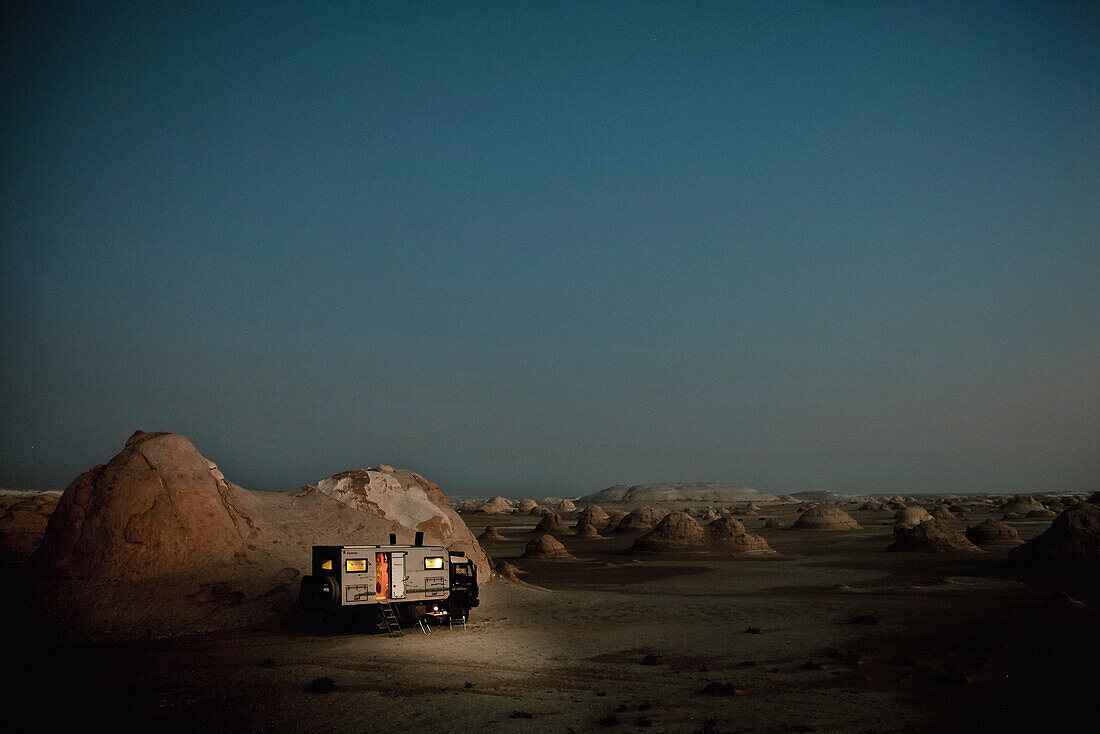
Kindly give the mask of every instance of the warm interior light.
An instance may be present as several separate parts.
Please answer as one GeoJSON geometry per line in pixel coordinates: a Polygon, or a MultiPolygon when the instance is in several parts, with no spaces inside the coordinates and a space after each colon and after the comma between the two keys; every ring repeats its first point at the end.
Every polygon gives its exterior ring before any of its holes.
{"type": "Polygon", "coordinates": [[[346,572],[365,572],[367,569],[367,559],[350,559],[345,562],[345,568],[346,572]]]}
{"type": "Polygon", "coordinates": [[[321,570],[327,570],[331,571],[333,567],[332,560],[326,560],[321,565],[321,570]]]}
{"type": "Polygon", "coordinates": [[[443,557],[426,557],[425,560],[425,569],[429,570],[436,569],[443,569],[443,557]]]}

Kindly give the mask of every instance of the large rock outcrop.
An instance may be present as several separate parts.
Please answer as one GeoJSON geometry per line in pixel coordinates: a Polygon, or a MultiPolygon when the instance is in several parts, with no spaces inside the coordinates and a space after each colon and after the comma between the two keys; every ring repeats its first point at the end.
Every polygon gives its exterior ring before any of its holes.
{"type": "Polygon", "coordinates": [[[184,436],[167,433],[145,433],[138,431],[127,442],[123,450],[107,463],[80,474],[66,489],[48,523],[41,545],[30,560],[32,568],[56,578],[137,579],[190,574],[195,570],[241,561],[256,530],[250,517],[240,509],[239,488],[229,484],[214,463],[204,458],[184,436]]]}
{"type": "MultiPolygon", "coordinates": [[[[480,572],[487,575],[490,571],[490,563],[484,552],[462,519],[448,504],[440,488],[415,472],[383,465],[372,469],[347,471],[322,480],[299,491],[299,496],[316,492],[361,512],[377,517],[406,530],[404,536],[412,535],[408,530],[425,532],[424,542],[429,545],[443,545],[451,550],[462,551],[478,565],[480,572]]],[[[377,542],[384,543],[386,539],[380,535],[377,542]]],[[[406,537],[398,542],[410,542],[411,538],[406,537]]]]}
{"type": "Polygon", "coordinates": [[[581,498],[585,502],[641,502],[696,501],[717,502],[721,503],[733,501],[775,501],[776,497],[751,488],[719,483],[695,482],[697,483],[664,483],[637,485],[616,485],[581,498]]]}
{"type": "Polygon", "coordinates": [[[1091,503],[1084,503],[1062,513],[1041,535],[1010,551],[1008,558],[1009,566],[1017,569],[1032,568],[1047,570],[1073,570],[1084,569],[1095,570],[1100,568],[1100,507],[1091,503]]]}

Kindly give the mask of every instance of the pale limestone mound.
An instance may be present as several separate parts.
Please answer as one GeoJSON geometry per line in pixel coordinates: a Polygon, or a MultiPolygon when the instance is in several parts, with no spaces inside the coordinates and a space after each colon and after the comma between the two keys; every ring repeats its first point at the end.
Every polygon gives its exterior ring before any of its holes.
{"type": "Polygon", "coordinates": [[[479,542],[490,541],[503,541],[507,539],[500,534],[496,527],[491,525],[486,527],[478,537],[479,542]]]}
{"type": "Polygon", "coordinates": [[[519,577],[520,570],[514,565],[504,559],[498,561],[493,567],[493,576],[498,577],[504,580],[514,583],[523,583],[519,577]]]}
{"type": "Polygon", "coordinates": [[[700,519],[705,523],[709,523],[714,521],[721,517],[715,508],[709,506],[703,513],[700,519]]]}
{"type": "Polygon", "coordinates": [[[876,500],[872,500],[865,502],[857,508],[857,511],[881,511],[886,508],[883,503],[876,500]]]}
{"type": "Polygon", "coordinates": [[[34,570],[59,578],[136,579],[185,575],[195,569],[236,563],[242,558],[255,531],[250,518],[240,510],[239,489],[228,484],[216,465],[204,458],[183,435],[137,432],[130,437],[122,451],[107,463],[79,475],[63,493],[47,525],[41,545],[30,560],[34,570]]]}
{"type": "Polygon", "coordinates": [[[540,517],[547,514],[553,512],[545,506],[538,505],[531,509],[527,514],[530,516],[535,516],[540,517]]]}
{"type": "Polygon", "coordinates": [[[764,518],[764,523],[763,527],[769,529],[775,528],[779,528],[780,524],[777,518],[772,517],[764,518]]]}
{"type": "Polygon", "coordinates": [[[58,503],[61,494],[53,492],[20,492],[4,498],[11,501],[0,508],[0,563],[20,564],[27,560],[40,544],[50,517],[58,503]]]}
{"type": "Polygon", "coordinates": [[[606,511],[598,505],[589,505],[580,512],[576,521],[576,526],[579,527],[584,524],[591,524],[599,529],[605,528],[610,517],[606,511]]]}
{"type": "MultiPolygon", "coordinates": [[[[314,493],[328,497],[361,512],[384,519],[403,538],[398,542],[411,542],[414,531],[425,532],[425,544],[446,546],[449,550],[461,551],[474,561],[482,573],[490,571],[488,558],[461,517],[449,506],[440,488],[415,472],[386,466],[365,470],[347,471],[322,480],[301,490],[299,497],[314,493]]],[[[378,533],[375,543],[386,543],[388,533],[378,533]]],[[[341,541],[337,544],[352,544],[351,538],[341,541]]]]}
{"type": "Polygon", "coordinates": [[[522,557],[527,558],[562,560],[566,560],[574,558],[566,550],[564,545],[551,535],[543,533],[527,542],[522,557]]]}
{"type": "Polygon", "coordinates": [[[662,519],[670,513],[646,506],[633,510],[623,517],[614,528],[614,532],[635,532],[642,533],[652,531],[662,519]]]}
{"type": "Polygon", "coordinates": [[[601,537],[596,527],[588,523],[585,523],[575,530],[576,536],[580,538],[597,538],[601,537]]]}
{"type": "Polygon", "coordinates": [[[1044,533],[1009,552],[1008,561],[1011,568],[1038,568],[1046,570],[1072,570],[1085,569],[1094,570],[1100,567],[1100,507],[1091,503],[1085,503],[1061,513],[1044,533]]]}
{"type": "Polygon", "coordinates": [[[568,499],[564,499],[559,503],[558,512],[564,514],[564,513],[573,512],[577,509],[573,501],[568,499]]]}
{"type": "Polygon", "coordinates": [[[910,529],[932,518],[925,508],[918,506],[907,506],[897,511],[895,518],[897,527],[904,529],[910,529]]]}
{"type": "Polygon", "coordinates": [[[548,533],[554,535],[567,535],[572,534],[558,513],[548,512],[542,515],[542,518],[532,532],[539,533],[548,533]]]}
{"type": "Polygon", "coordinates": [[[965,532],[967,539],[979,546],[1008,543],[1018,544],[1022,542],[1016,529],[1008,524],[990,518],[976,526],[968,526],[965,532]]]}
{"type": "Polygon", "coordinates": [[[730,518],[720,518],[705,526],[708,542],[715,549],[731,553],[753,555],[775,553],[762,536],[746,532],[743,524],[737,520],[730,518]]]}
{"type": "Polygon", "coordinates": [[[839,530],[860,529],[860,525],[846,512],[835,505],[823,504],[805,511],[792,525],[792,529],[839,530]]]}
{"type": "Polygon", "coordinates": [[[678,512],[672,512],[660,521],[654,529],[636,540],[630,550],[657,551],[682,550],[700,550],[706,546],[707,538],[706,533],[696,520],[686,513],[678,512]]]}
{"type": "Polygon", "coordinates": [[[944,505],[936,505],[930,513],[933,518],[943,520],[949,520],[954,519],[953,513],[944,505]]]}
{"type": "Polygon", "coordinates": [[[965,537],[951,529],[943,520],[930,518],[912,528],[895,527],[895,540],[886,550],[893,551],[929,553],[934,552],[981,552],[981,550],[965,537]]]}
{"type": "Polygon", "coordinates": [[[605,489],[582,498],[585,502],[645,502],[649,503],[682,501],[723,502],[751,500],[760,501],[773,501],[778,498],[750,488],[721,483],[694,482],[696,483],[663,483],[640,485],[618,485],[605,489]]]}
{"type": "Polygon", "coordinates": [[[527,514],[539,507],[539,503],[532,499],[523,499],[520,503],[516,511],[521,514],[527,514]]]}
{"type": "Polygon", "coordinates": [[[480,506],[477,511],[483,512],[489,514],[512,512],[512,505],[506,498],[499,496],[495,496],[480,506]]]}
{"type": "Polygon", "coordinates": [[[618,510],[612,510],[608,512],[608,518],[606,524],[602,529],[604,533],[613,533],[628,513],[618,510]]]}
{"type": "Polygon", "coordinates": [[[1015,513],[1024,516],[1033,511],[1048,509],[1043,504],[1032,496],[1022,495],[1017,495],[1012,498],[1001,507],[1002,513],[1015,513]]]}
{"type": "Polygon", "coordinates": [[[1058,512],[1044,508],[1045,509],[1033,510],[1026,514],[1026,518],[1031,519],[1053,518],[1058,516],[1058,512]]]}

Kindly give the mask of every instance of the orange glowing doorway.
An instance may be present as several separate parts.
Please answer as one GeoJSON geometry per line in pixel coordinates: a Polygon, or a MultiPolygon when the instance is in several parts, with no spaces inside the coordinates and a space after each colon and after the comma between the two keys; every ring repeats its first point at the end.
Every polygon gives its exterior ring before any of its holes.
{"type": "Polygon", "coordinates": [[[389,553],[378,552],[376,555],[376,599],[386,599],[390,598],[390,572],[389,553]]]}

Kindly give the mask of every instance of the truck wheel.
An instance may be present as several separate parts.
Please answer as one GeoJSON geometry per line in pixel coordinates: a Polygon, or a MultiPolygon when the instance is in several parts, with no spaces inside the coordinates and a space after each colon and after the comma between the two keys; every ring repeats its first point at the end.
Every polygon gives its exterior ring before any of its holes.
{"type": "Polygon", "coordinates": [[[380,634],[387,633],[389,629],[382,613],[381,609],[375,609],[367,616],[367,623],[368,631],[373,634],[380,634]]]}

